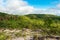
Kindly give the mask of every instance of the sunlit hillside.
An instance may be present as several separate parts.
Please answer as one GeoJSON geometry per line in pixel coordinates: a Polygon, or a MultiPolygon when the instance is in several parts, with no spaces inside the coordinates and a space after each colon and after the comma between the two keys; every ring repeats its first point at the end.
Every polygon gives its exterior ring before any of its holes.
{"type": "Polygon", "coordinates": [[[39,29],[43,30],[45,34],[46,32],[49,36],[51,34],[56,35],[60,35],[60,16],[53,15],[43,14],[31,14],[22,16],[20,15],[21,16],[17,15],[12,15],[4,13],[1,13],[0,11],[0,28],[9,29],[21,29],[25,28],[34,30],[39,29]]]}

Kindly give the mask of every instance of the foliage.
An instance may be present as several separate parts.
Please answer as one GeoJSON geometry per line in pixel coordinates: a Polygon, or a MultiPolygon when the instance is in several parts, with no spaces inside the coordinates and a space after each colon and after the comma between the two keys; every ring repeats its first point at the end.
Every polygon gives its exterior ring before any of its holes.
{"type": "Polygon", "coordinates": [[[44,31],[44,33],[47,33],[48,35],[53,34],[60,35],[60,16],[53,15],[43,14],[33,14],[20,16],[16,15],[12,15],[4,13],[1,13],[0,11],[0,28],[10,28],[8,29],[12,28],[11,29],[17,28],[16,29],[28,28],[33,30],[34,29],[40,29],[44,31]]]}

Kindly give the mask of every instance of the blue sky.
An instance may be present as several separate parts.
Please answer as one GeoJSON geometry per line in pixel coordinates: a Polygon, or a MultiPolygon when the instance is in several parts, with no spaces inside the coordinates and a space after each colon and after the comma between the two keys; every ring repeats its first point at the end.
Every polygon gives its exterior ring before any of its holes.
{"type": "Polygon", "coordinates": [[[60,0],[0,0],[0,12],[3,12],[11,14],[19,15],[32,14],[49,14],[60,15],[60,0]]]}
{"type": "Polygon", "coordinates": [[[58,0],[23,0],[26,1],[30,4],[28,5],[31,5],[37,8],[41,7],[42,8],[53,7],[60,1],[58,0]],[[54,3],[54,4],[53,5],[53,3],[54,3]]]}

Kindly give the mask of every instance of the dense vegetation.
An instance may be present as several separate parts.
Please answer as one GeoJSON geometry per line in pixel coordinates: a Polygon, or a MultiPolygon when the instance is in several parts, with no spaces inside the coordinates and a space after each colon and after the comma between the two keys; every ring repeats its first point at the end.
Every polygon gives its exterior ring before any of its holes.
{"type": "Polygon", "coordinates": [[[53,15],[43,14],[32,14],[20,16],[16,15],[14,15],[3,13],[0,12],[0,28],[4,28],[15,29],[15,28],[18,29],[26,28],[34,30],[39,29],[43,30],[45,34],[46,33],[49,35],[53,34],[54,35],[60,35],[60,16],[53,15]]]}

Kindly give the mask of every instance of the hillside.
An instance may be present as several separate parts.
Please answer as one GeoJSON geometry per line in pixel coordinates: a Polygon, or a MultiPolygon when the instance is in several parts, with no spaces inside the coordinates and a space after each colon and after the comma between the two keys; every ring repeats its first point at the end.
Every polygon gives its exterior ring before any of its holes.
{"type": "Polygon", "coordinates": [[[8,29],[6,28],[11,29],[21,29],[25,28],[34,30],[39,29],[43,30],[43,32],[49,35],[53,34],[54,35],[60,35],[60,16],[53,15],[43,14],[32,14],[20,16],[18,15],[14,15],[3,13],[0,12],[0,28],[8,29]]]}

